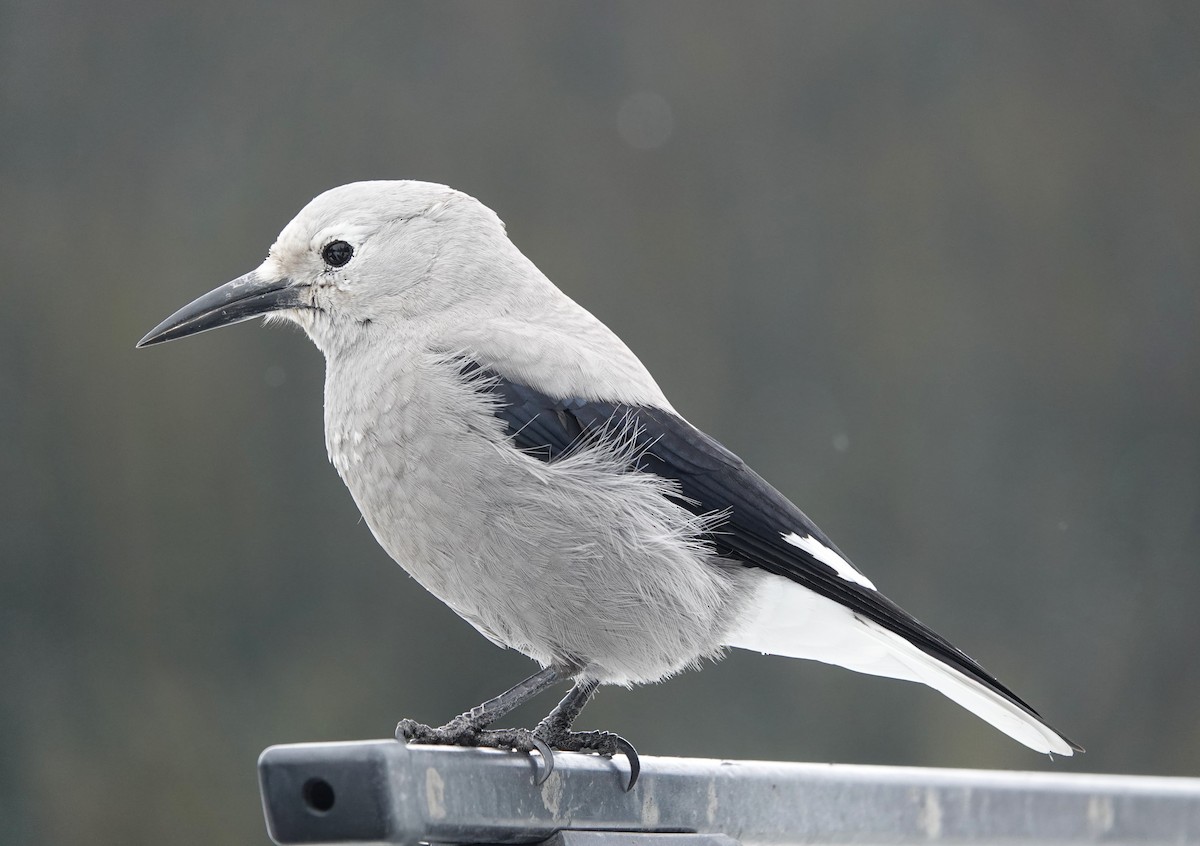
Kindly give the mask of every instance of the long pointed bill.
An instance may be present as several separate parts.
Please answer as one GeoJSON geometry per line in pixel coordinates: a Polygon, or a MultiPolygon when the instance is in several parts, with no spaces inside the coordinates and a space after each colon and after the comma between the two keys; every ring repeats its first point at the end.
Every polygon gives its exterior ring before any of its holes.
{"type": "Polygon", "coordinates": [[[274,311],[305,306],[299,295],[304,286],[296,286],[288,279],[263,279],[256,269],[200,297],[177,311],[149,332],[136,346],[140,348],[185,337],[194,334],[239,322],[274,311]]]}

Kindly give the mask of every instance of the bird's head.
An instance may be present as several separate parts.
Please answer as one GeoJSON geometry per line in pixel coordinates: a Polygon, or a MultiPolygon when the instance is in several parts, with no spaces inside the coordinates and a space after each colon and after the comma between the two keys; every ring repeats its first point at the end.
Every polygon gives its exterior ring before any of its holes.
{"type": "Polygon", "coordinates": [[[137,344],[140,348],[260,316],[282,317],[298,322],[326,354],[393,331],[399,323],[435,322],[440,314],[449,317],[457,305],[466,302],[477,304],[500,294],[492,284],[507,264],[524,260],[507,239],[502,222],[490,209],[463,193],[442,185],[413,181],[376,181],[347,184],[317,196],[282,230],[261,266],[193,301],[160,323],[137,344]]]}

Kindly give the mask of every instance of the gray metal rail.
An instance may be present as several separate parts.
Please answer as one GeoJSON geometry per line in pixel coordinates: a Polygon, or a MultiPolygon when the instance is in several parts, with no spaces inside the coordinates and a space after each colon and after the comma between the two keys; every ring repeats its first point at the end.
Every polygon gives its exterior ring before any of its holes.
{"type": "Polygon", "coordinates": [[[637,842],[686,846],[770,843],[1051,843],[1200,844],[1200,779],[755,762],[643,757],[641,778],[632,793],[622,791],[629,773],[625,760],[559,753],[553,775],[540,787],[532,783],[536,760],[522,754],[460,748],[409,746],[391,740],[268,747],[259,760],[260,785],[270,836],[278,843],[536,843],[547,840],[559,846],[623,846],[637,842]]]}

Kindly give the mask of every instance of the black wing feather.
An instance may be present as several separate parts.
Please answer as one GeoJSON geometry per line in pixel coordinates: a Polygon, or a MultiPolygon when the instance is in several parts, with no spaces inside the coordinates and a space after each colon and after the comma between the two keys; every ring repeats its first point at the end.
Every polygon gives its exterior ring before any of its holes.
{"type": "Polygon", "coordinates": [[[878,592],[841,578],[833,568],[783,539],[788,532],[806,533],[841,554],[829,539],[805,514],[728,449],[678,416],[662,409],[575,398],[558,399],[468,362],[463,371],[481,377],[479,383],[499,398],[495,414],[506,423],[514,445],[549,463],[618,427],[636,439],[635,469],[675,480],[682,495],[680,504],[697,514],[725,513],[729,516],[708,537],[718,554],[790,579],[892,631],[923,651],[999,693],[1041,720],[1040,715],[974,660],[878,592]]]}

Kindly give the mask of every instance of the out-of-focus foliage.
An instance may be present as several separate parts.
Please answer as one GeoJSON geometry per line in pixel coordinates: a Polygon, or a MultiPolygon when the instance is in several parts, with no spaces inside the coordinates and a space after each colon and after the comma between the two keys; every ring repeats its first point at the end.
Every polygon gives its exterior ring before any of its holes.
{"type": "MultiPolygon", "coordinates": [[[[801,505],[887,593],[976,656],[1091,752],[1048,763],[923,688],[747,653],[652,689],[603,691],[580,722],[622,731],[646,753],[1177,774],[1200,772],[1200,294],[1200,6],[1193,2],[927,3],[91,3],[45,0],[0,5],[0,286],[0,842],[11,843],[265,843],[253,764],[268,743],[386,736],[401,715],[440,722],[531,671],[525,658],[496,649],[415,585],[377,548],[322,453],[320,356],[298,332],[244,326],[137,353],[133,342],[178,305],[256,265],[280,227],[318,191],[353,179],[413,177],[449,182],[496,208],[516,242],[562,287],[612,325],[643,357],[682,412],[734,448],[801,505]]],[[[531,723],[553,698],[517,715],[531,723]]]]}

